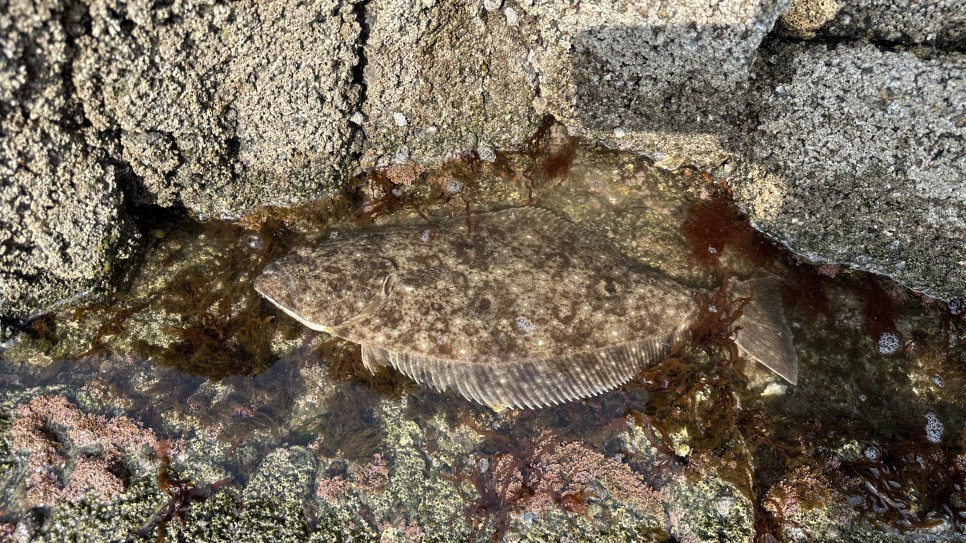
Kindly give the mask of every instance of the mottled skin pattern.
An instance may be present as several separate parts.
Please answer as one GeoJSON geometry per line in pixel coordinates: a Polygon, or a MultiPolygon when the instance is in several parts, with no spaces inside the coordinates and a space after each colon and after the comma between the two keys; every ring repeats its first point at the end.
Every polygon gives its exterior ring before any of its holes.
{"type": "MultiPolygon", "coordinates": [[[[469,236],[465,216],[437,221],[433,232],[424,221],[367,229],[300,251],[269,266],[255,286],[266,297],[309,326],[382,351],[407,354],[413,360],[453,361],[461,366],[500,367],[501,380],[515,378],[506,372],[523,361],[571,360],[562,366],[538,371],[569,372],[567,365],[596,363],[578,356],[645,342],[664,348],[681,334],[697,313],[692,291],[620,253],[608,240],[591,235],[548,211],[535,208],[518,208],[472,216],[469,236]]],[[[625,368],[615,378],[601,377],[598,384],[582,389],[578,387],[532,404],[556,403],[610,388],[632,377],[625,368]]],[[[466,396],[488,403],[527,404],[517,396],[530,394],[514,390],[509,400],[459,390],[466,396]]],[[[635,371],[647,364],[664,349],[633,351],[635,371]]],[[[411,366],[401,368],[421,381],[448,388],[411,366]]],[[[579,369],[569,379],[581,379],[579,369]]],[[[382,360],[398,367],[404,364],[382,360]]]]}

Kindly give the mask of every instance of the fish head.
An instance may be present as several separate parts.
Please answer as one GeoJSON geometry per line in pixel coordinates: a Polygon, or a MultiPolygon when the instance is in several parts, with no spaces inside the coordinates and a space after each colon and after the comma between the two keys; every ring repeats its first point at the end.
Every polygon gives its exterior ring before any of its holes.
{"type": "Polygon", "coordinates": [[[310,328],[332,333],[341,326],[365,318],[378,309],[391,293],[397,271],[393,261],[354,247],[335,246],[317,250],[302,250],[267,265],[254,283],[255,290],[286,313],[310,328]]]}

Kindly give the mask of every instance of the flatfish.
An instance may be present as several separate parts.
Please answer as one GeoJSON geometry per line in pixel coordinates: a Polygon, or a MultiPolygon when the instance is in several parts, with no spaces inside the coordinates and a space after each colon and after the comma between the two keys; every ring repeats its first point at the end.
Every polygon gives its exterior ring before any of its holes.
{"type": "MultiPolygon", "coordinates": [[[[374,227],[306,247],[267,266],[255,282],[256,291],[304,325],[361,344],[363,362],[371,372],[387,364],[425,385],[458,392],[461,396],[495,408],[547,406],[596,395],[624,384],[647,365],[660,361],[677,340],[684,340],[698,313],[694,291],[621,253],[609,240],[591,234],[545,209],[526,207],[437,220],[431,229],[424,221],[374,227]]],[[[797,362],[780,306],[752,302],[746,309],[738,337],[749,336],[738,345],[793,383],[797,378],[797,362]]]]}

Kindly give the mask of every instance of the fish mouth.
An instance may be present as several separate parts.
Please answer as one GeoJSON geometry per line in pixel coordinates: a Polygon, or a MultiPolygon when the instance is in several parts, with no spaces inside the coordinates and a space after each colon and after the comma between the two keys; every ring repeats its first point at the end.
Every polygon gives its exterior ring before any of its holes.
{"type": "Polygon", "coordinates": [[[298,290],[293,277],[285,268],[277,262],[269,263],[263,270],[261,274],[254,282],[254,287],[257,292],[274,304],[285,309],[295,311],[299,310],[298,303],[298,290]]]}

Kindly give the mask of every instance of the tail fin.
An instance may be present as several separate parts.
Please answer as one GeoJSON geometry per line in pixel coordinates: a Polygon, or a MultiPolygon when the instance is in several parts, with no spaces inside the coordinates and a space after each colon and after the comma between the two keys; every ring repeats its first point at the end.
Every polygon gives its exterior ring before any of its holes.
{"type": "Polygon", "coordinates": [[[779,375],[792,384],[796,384],[798,377],[798,360],[792,341],[791,331],[784,316],[778,278],[761,278],[740,282],[732,289],[732,293],[742,296],[748,296],[754,289],[754,297],[744,308],[742,317],[736,323],[741,327],[735,340],[741,350],[779,375]]]}

